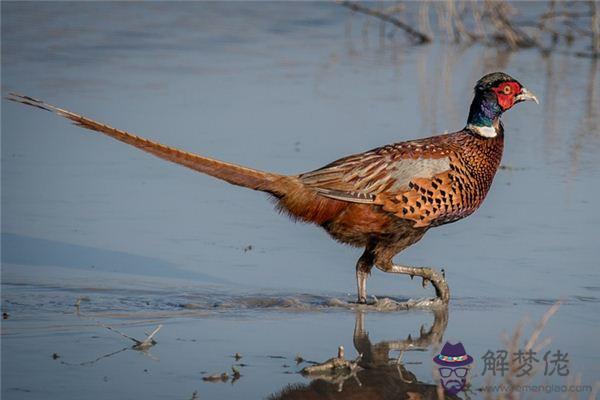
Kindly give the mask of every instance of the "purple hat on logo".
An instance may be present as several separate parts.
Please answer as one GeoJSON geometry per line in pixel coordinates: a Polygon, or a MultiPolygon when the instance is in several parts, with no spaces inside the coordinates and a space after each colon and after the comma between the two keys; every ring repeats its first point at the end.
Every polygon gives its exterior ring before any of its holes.
{"type": "Polygon", "coordinates": [[[473,359],[470,355],[466,354],[465,348],[461,342],[454,344],[447,342],[444,345],[440,354],[433,358],[434,362],[439,365],[449,367],[455,367],[468,365],[472,363],[473,359]]]}

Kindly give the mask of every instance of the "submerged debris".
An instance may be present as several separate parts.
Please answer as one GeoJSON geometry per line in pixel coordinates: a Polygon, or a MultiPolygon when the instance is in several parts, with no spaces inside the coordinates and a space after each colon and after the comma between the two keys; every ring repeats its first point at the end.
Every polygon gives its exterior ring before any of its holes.
{"type": "Polygon", "coordinates": [[[516,167],[508,165],[503,165],[505,164],[499,166],[500,171],[501,170],[512,171],[522,171],[527,169],[523,167],[516,167]]]}
{"type": "Polygon", "coordinates": [[[340,346],[338,349],[338,356],[330,359],[322,363],[317,364],[305,367],[301,371],[302,374],[307,375],[336,374],[353,371],[358,367],[358,363],[362,357],[362,354],[358,356],[355,360],[346,360],[344,354],[344,347],[340,346]]]}
{"type": "Polygon", "coordinates": [[[302,374],[312,379],[320,379],[338,385],[338,392],[342,391],[344,382],[350,378],[354,378],[359,386],[362,386],[356,375],[360,368],[358,364],[362,358],[362,354],[359,354],[355,360],[347,360],[344,356],[344,347],[340,346],[338,349],[338,356],[321,363],[305,367],[301,371],[302,374]]]}
{"type": "Polygon", "coordinates": [[[90,300],[90,298],[86,296],[82,296],[82,297],[77,298],[75,304],[74,304],[76,308],[76,313],[79,314],[81,302],[89,302],[90,300]]]}
{"type": "MultiPolygon", "coordinates": [[[[219,374],[214,374],[202,377],[202,380],[206,382],[222,382],[224,383],[229,381],[229,375],[227,372],[223,372],[219,374]]],[[[236,365],[231,365],[231,384],[233,385],[236,381],[242,377],[241,371],[234,366],[236,365]]],[[[235,353],[234,358],[238,360],[243,357],[239,353],[235,353]]],[[[246,364],[237,364],[240,366],[244,366],[246,364]]]]}
{"type": "Polygon", "coordinates": [[[241,378],[242,375],[241,374],[239,370],[233,366],[231,367],[232,371],[232,379],[231,383],[234,384],[234,382],[241,378]]]}
{"type": "Polygon", "coordinates": [[[208,376],[202,377],[203,381],[210,382],[227,382],[229,379],[229,375],[225,372],[224,372],[220,374],[213,374],[208,376]]]}

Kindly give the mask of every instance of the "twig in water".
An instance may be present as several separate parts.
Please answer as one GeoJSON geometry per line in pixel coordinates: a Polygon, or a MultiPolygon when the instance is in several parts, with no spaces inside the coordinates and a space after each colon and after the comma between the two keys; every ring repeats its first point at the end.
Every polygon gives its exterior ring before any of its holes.
{"type": "Polygon", "coordinates": [[[140,350],[146,349],[156,344],[156,341],[153,339],[154,337],[162,327],[164,325],[160,324],[155,329],[155,330],[150,333],[145,340],[133,347],[140,350]]]}
{"type": "Polygon", "coordinates": [[[74,363],[63,361],[61,361],[61,364],[72,366],[81,366],[92,365],[105,358],[108,358],[125,351],[130,350],[131,350],[131,347],[126,347],[115,351],[102,355],[92,360],[78,363],[74,363]]]}
{"type": "Polygon", "coordinates": [[[358,12],[378,18],[386,22],[390,23],[406,32],[408,34],[420,44],[430,43],[432,40],[430,36],[415,29],[408,24],[393,16],[383,12],[369,8],[352,1],[342,1],[338,3],[352,10],[358,12]]]}
{"type": "MultiPolygon", "coordinates": [[[[155,335],[159,332],[163,325],[161,324],[159,325],[150,333],[145,332],[147,336],[144,340],[139,340],[126,334],[121,332],[115,328],[95,320],[94,321],[98,325],[118,334],[123,337],[128,339],[136,343],[131,347],[135,350],[139,350],[144,351],[155,345],[157,343],[154,339],[155,335]]],[[[83,297],[79,297],[75,303],[76,311],[77,315],[83,318],[91,319],[91,318],[80,313],[80,305],[81,301],[89,301],[89,298],[83,297]]]]}
{"type": "Polygon", "coordinates": [[[505,1],[492,1],[488,0],[485,4],[487,5],[489,13],[491,14],[491,21],[497,26],[497,32],[496,39],[504,41],[512,48],[517,48],[542,47],[539,43],[528,35],[522,30],[512,24],[506,16],[513,13],[511,8],[505,1]]]}

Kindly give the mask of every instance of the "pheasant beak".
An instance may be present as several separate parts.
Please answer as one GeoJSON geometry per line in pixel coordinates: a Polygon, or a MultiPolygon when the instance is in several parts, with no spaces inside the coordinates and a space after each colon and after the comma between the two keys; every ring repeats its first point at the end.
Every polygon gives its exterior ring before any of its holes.
{"type": "Polygon", "coordinates": [[[523,87],[521,91],[515,98],[515,102],[519,102],[526,101],[530,100],[536,102],[534,103],[539,104],[538,98],[530,91],[527,89],[523,87]]]}

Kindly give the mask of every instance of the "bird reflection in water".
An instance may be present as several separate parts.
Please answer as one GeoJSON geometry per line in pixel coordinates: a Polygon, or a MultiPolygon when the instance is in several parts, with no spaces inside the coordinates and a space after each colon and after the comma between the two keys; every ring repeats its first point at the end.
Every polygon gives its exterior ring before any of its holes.
{"type": "MultiPolygon", "coordinates": [[[[432,326],[427,330],[422,326],[418,338],[409,337],[404,339],[372,343],[365,328],[365,313],[360,311],[356,312],[356,319],[353,337],[353,343],[357,352],[362,355],[358,361],[358,368],[354,370],[349,369],[346,373],[324,373],[320,375],[311,375],[312,382],[305,384],[292,384],[287,386],[278,393],[271,396],[269,400],[318,399],[343,399],[347,400],[358,399],[378,400],[395,399],[438,399],[438,387],[434,384],[423,382],[402,363],[404,353],[410,351],[427,351],[431,346],[440,344],[448,322],[448,312],[447,308],[432,311],[434,319],[432,326]],[[390,352],[399,352],[399,356],[395,359],[390,357],[390,352]]],[[[446,395],[445,399],[458,399],[459,397],[446,395]]]]}

